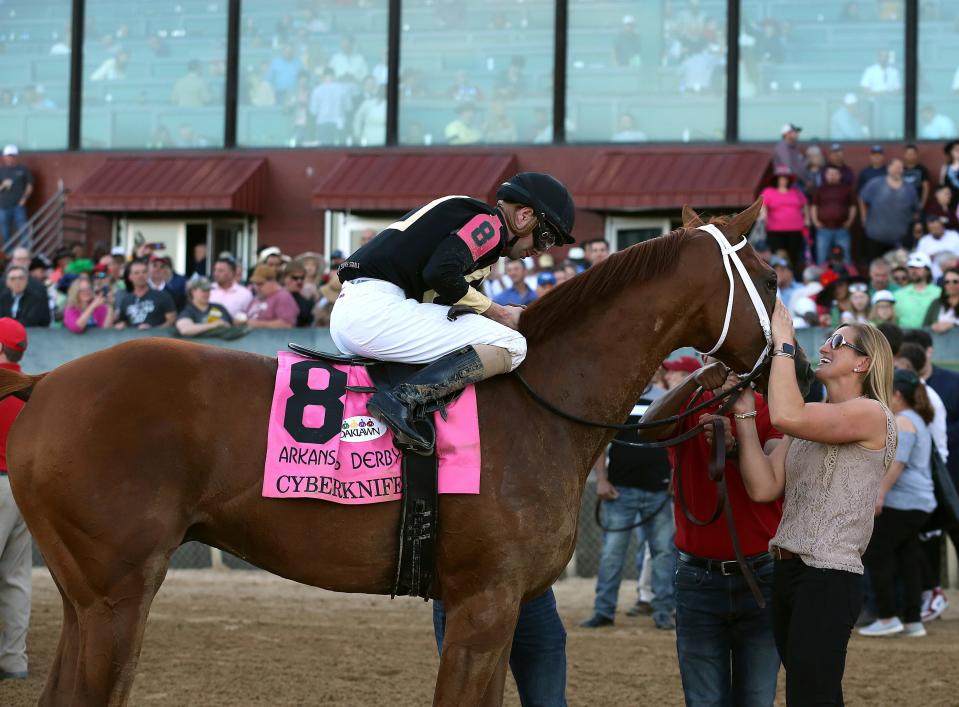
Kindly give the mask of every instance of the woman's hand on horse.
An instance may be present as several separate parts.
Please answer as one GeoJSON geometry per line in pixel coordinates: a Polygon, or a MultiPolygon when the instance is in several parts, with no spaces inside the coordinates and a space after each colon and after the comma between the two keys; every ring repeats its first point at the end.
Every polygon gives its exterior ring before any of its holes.
{"type": "Polygon", "coordinates": [[[694,375],[696,382],[705,389],[711,391],[721,387],[726,383],[730,373],[729,369],[720,360],[701,367],[694,375]]]}
{"type": "Polygon", "coordinates": [[[791,314],[781,300],[777,297],[771,323],[773,343],[776,348],[780,347],[784,343],[794,344],[795,339],[795,335],[793,319],[791,314]]]}
{"type": "Polygon", "coordinates": [[[599,499],[605,501],[610,501],[618,498],[619,494],[614,485],[606,479],[597,480],[596,492],[599,499]]]}
{"type": "Polygon", "coordinates": [[[704,414],[699,419],[699,423],[704,425],[704,434],[707,442],[711,447],[713,443],[713,428],[712,421],[717,420],[721,423],[724,431],[724,445],[727,450],[732,448],[734,438],[733,438],[730,421],[727,417],[710,414],[704,414]]]}

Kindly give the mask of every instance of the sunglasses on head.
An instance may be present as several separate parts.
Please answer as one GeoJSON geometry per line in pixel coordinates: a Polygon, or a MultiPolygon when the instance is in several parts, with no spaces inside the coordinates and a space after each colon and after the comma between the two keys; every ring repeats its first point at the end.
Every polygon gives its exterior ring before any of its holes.
{"type": "Polygon", "coordinates": [[[866,351],[856,344],[846,341],[842,333],[837,333],[825,340],[833,351],[837,350],[843,346],[846,346],[863,355],[869,355],[866,351]]]}

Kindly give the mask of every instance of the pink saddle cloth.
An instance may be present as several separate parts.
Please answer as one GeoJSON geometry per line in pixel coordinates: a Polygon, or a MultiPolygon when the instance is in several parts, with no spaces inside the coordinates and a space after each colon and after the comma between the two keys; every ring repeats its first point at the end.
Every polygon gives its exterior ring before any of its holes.
{"type": "MultiPolygon", "coordinates": [[[[399,500],[402,494],[402,452],[394,446],[392,432],[380,422],[367,414],[366,403],[373,394],[346,389],[374,386],[366,368],[310,359],[285,351],[277,353],[278,367],[268,427],[268,437],[262,496],[273,498],[312,498],[347,504],[363,504],[399,500]]],[[[439,494],[478,494],[480,489],[480,446],[475,389],[470,385],[447,409],[447,417],[435,416],[439,494]]]]}

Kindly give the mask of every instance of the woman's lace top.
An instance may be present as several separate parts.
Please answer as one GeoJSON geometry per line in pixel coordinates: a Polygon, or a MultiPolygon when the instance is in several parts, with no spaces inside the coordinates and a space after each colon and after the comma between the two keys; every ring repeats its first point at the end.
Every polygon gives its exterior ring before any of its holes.
{"type": "Polygon", "coordinates": [[[882,477],[894,459],[897,445],[897,429],[894,415],[880,402],[886,417],[886,443],[883,449],[873,450],[856,443],[829,445],[796,438],[792,440],[785,461],[785,493],[782,519],[777,532],[769,543],[799,555],[806,564],[815,567],[863,573],[861,557],[867,546],[873,530],[874,510],[882,477]]]}

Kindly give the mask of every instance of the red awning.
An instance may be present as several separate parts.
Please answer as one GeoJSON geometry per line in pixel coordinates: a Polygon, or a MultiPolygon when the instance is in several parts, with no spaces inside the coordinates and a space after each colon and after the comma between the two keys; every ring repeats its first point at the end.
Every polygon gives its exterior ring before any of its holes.
{"type": "Polygon", "coordinates": [[[706,148],[698,150],[653,150],[623,152],[603,152],[594,159],[584,177],[573,191],[577,207],[591,209],[673,209],[687,204],[699,207],[740,207],[753,202],[770,169],[771,156],[768,151],[723,150],[706,148]]]}
{"type": "Polygon", "coordinates": [[[316,209],[391,211],[405,211],[444,195],[457,194],[492,200],[498,186],[516,172],[516,157],[511,154],[463,154],[456,152],[438,152],[430,154],[389,153],[365,154],[351,154],[344,157],[312,195],[312,206],[316,209]]]}
{"type": "Polygon", "coordinates": [[[231,157],[213,158],[153,156],[132,158],[109,158],[68,196],[68,208],[78,211],[117,212],[224,211],[254,214],[259,213],[265,186],[265,159],[231,157]]]}

